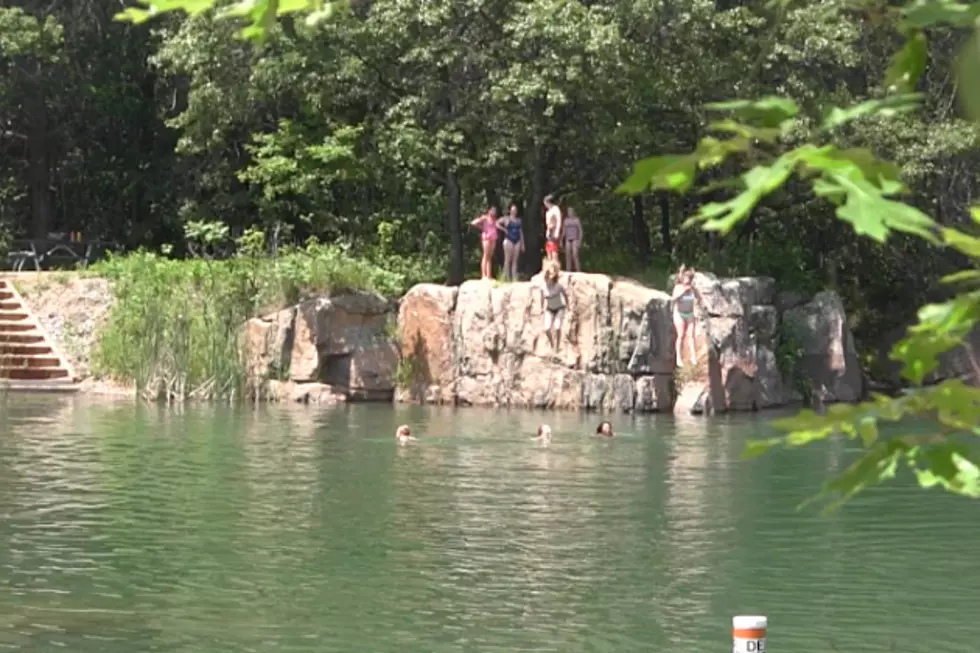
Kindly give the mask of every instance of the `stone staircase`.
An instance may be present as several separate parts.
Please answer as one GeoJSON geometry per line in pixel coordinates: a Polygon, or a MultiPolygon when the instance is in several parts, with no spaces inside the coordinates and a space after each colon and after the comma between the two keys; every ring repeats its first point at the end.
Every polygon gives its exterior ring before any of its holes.
{"type": "Polygon", "coordinates": [[[78,390],[75,372],[67,359],[57,348],[38,320],[9,280],[0,279],[0,391],[70,392],[78,390]]]}

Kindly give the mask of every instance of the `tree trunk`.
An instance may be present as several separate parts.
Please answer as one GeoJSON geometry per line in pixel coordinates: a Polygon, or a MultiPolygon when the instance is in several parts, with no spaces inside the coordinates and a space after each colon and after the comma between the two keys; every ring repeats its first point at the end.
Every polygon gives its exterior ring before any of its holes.
{"type": "Polygon", "coordinates": [[[447,166],[446,183],[448,231],[450,239],[450,268],[447,283],[451,285],[460,285],[464,280],[463,240],[461,226],[461,195],[457,173],[451,166],[447,166]]]}
{"type": "Polygon", "coordinates": [[[639,265],[645,269],[650,263],[651,249],[650,234],[645,217],[643,199],[641,195],[635,195],[633,198],[633,207],[632,222],[633,234],[636,245],[637,256],[639,265]]]}
{"type": "Polygon", "coordinates": [[[532,156],[532,165],[531,186],[523,222],[526,251],[522,259],[522,266],[528,277],[540,271],[543,257],[544,227],[543,200],[545,193],[545,168],[540,145],[535,144],[532,156]]]}
{"type": "Polygon", "coordinates": [[[32,89],[30,103],[31,109],[28,124],[28,140],[27,145],[29,161],[28,166],[32,227],[31,232],[38,238],[45,238],[51,229],[52,206],[50,188],[50,173],[48,143],[47,107],[40,89],[32,89]]]}
{"type": "Polygon", "coordinates": [[[671,232],[671,222],[669,198],[665,191],[658,194],[658,201],[661,215],[660,224],[662,246],[668,257],[673,258],[674,251],[671,232]]]}

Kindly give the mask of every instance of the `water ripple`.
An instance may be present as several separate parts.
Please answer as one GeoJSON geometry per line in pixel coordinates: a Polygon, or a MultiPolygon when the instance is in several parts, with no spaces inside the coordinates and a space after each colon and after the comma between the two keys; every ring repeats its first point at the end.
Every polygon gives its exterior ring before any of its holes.
{"type": "Polygon", "coordinates": [[[556,441],[542,448],[529,440],[541,413],[367,406],[328,410],[189,408],[174,411],[142,406],[89,404],[79,399],[28,398],[0,408],[0,649],[40,651],[321,652],[577,651],[726,650],[731,614],[760,611],[771,616],[771,647],[793,652],[858,651],[930,651],[936,637],[953,651],[973,644],[980,634],[973,621],[959,619],[962,607],[980,600],[980,579],[969,544],[980,528],[976,505],[900,485],[877,491],[830,518],[794,510],[849,454],[837,444],[802,452],[780,452],[746,464],[738,461],[742,445],[766,426],[752,417],[723,420],[621,419],[613,442],[596,439],[592,419],[570,414],[549,415],[556,441]],[[416,446],[395,448],[390,433],[404,421],[422,436],[416,446]]]}

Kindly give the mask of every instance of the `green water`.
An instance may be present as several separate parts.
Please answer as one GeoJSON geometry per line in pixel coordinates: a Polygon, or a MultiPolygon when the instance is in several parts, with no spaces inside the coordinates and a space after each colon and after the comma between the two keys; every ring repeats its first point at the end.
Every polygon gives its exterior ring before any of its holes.
{"type": "Polygon", "coordinates": [[[793,510],[847,456],[839,447],[782,453],[747,463],[737,461],[745,437],[762,432],[764,421],[749,416],[713,421],[650,417],[617,421],[622,436],[608,442],[585,435],[593,420],[569,414],[367,406],[326,410],[274,406],[251,411],[198,406],[180,411],[126,404],[101,405],[81,399],[8,397],[0,406],[0,647],[13,650],[130,653],[146,651],[399,653],[552,651],[559,652],[730,652],[730,616],[757,612],[770,616],[769,653],[968,651],[979,641],[980,566],[974,546],[980,536],[980,504],[897,485],[867,496],[831,518],[793,510]],[[535,447],[525,436],[546,416],[557,432],[551,448],[535,447]],[[397,448],[391,435],[399,422],[410,422],[422,439],[416,446],[397,448]]]}

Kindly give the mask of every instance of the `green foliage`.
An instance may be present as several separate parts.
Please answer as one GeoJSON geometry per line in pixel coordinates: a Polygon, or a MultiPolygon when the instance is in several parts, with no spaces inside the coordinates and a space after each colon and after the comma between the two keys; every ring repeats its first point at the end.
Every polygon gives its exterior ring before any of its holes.
{"type": "Polygon", "coordinates": [[[802,367],[803,359],[805,353],[795,323],[785,320],[780,322],[775,341],[776,345],[774,353],[777,365],[782,378],[788,381],[793,390],[799,394],[804,404],[810,404],[813,398],[813,387],[811,381],[805,374],[802,367]]]}
{"type": "MultiPolygon", "coordinates": [[[[962,346],[980,322],[980,274],[971,268],[945,278],[946,283],[961,284],[957,295],[944,302],[928,304],[919,310],[917,322],[894,348],[891,357],[903,363],[902,376],[915,385],[899,397],[874,396],[870,401],[852,406],[832,406],[823,416],[807,409],[794,418],[777,421],[776,426],[788,432],[788,436],[750,444],[745,454],[758,455],[777,445],[798,447],[839,434],[860,442],[864,453],[839,477],[828,482],[823,493],[834,497],[832,509],[867,487],[894,477],[901,465],[912,469],[922,487],[939,487],[968,497],[980,497],[980,466],[966,436],[980,436],[980,388],[971,387],[956,379],[925,388],[925,378],[938,367],[938,355],[962,346]],[[909,424],[912,419],[924,424],[923,433],[881,437],[881,422],[909,424]]],[[[899,167],[876,158],[868,149],[807,142],[775,154],[758,143],[777,144],[778,135],[792,134],[799,110],[791,100],[767,99],[716,104],[711,108],[730,111],[747,124],[728,122],[725,129],[737,135],[725,142],[706,136],[692,154],[655,157],[639,162],[621,191],[636,193],[649,187],[685,191],[692,187],[701,171],[716,168],[734,156],[759,162],[739,178],[738,191],[731,199],[704,204],[686,223],[725,234],[747,219],[763,199],[778,190],[795,174],[810,184],[815,195],[835,205],[837,217],[850,225],[856,233],[883,244],[896,231],[961,254],[974,268],[980,265],[980,207],[972,211],[975,226],[964,230],[938,224],[921,210],[897,199],[909,189],[900,179],[899,167]]],[[[883,121],[909,111],[920,98],[909,94],[925,68],[925,39],[919,32],[910,31],[905,45],[894,58],[885,78],[893,94],[845,108],[833,108],[824,122],[825,137],[850,121],[872,116],[883,121]]],[[[980,13],[980,3],[916,0],[900,10],[905,30],[945,23],[968,27],[980,13]]],[[[956,63],[963,106],[970,116],[978,118],[977,42],[975,35],[964,47],[956,63]]],[[[793,359],[792,338],[785,337],[781,359],[793,359]]],[[[976,376],[980,383],[980,359],[968,348],[976,376]]]]}
{"type": "MultiPolygon", "coordinates": [[[[307,25],[314,25],[321,20],[328,18],[341,3],[322,0],[242,0],[222,8],[219,15],[225,18],[245,19],[245,24],[240,33],[242,37],[256,41],[264,41],[278,18],[290,14],[302,12],[309,13],[306,19],[307,25]]],[[[183,11],[193,17],[223,5],[216,0],[138,0],[145,8],[129,7],[115,16],[117,20],[139,24],[161,14],[177,11],[183,11]]]]}
{"type": "MultiPolygon", "coordinates": [[[[201,257],[177,260],[142,250],[128,256],[112,257],[94,267],[94,271],[111,279],[116,297],[106,328],[101,332],[94,360],[97,373],[136,384],[146,394],[178,400],[193,397],[240,397],[245,379],[239,341],[243,325],[249,318],[299,301],[312,295],[357,290],[373,290],[392,297],[404,292],[412,280],[351,256],[341,248],[311,241],[303,249],[291,249],[276,257],[266,256],[261,232],[252,231],[238,239],[238,255],[220,261],[201,257]]],[[[199,224],[188,227],[188,237],[210,242],[224,238],[225,232],[217,225],[199,224]]]]}

